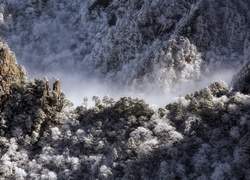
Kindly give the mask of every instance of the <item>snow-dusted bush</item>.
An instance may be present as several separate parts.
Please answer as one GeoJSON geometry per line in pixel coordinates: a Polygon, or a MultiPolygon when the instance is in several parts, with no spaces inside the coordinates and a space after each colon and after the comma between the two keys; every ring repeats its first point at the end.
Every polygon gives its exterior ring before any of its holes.
{"type": "Polygon", "coordinates": [[[99,178],[102,179],[107,179],[111,178],[112,173],[109,168],[104,165],[102,165],[99,170],[99,178]]]}
{"type": "Polygon", "coordinates": [[[56,139],[55,140],[59,138],[61,134],[60,130],[56,127],[52,128],[51,129],[52,139],[56,139]]]}
{"type": "Polygon", "coordinates": [[[231,173],[231,166],[227,163],[223,163],[220,162],[212,164],[212,167],[214,167],[214,171],[211,176],[212,179],[217,180],[223,179],[232,178],[231,173]]]}
{"type": "Polygon", "coordinates": [[[15,174],[14,172],[14,178],[17,179],[23,180],[26,179],[27,174],[23,169],[15,167],[14,170],[15,174]]]}
{"type": "Polygon", "coordinates": [[[140,127],[138,128],[132,132],[131,132],[129,136],[134,139],[136,143],[146,142],[144,141],[151,139],[152,139],[152,132],[150,130],[143,127],[140,127]]]}
{"type": "Polygon", "coordinates": [[[41,179],[44,180],[57,180],[57,176],[54,172],[50,171],[49,171],[46,169],[45,168],[42,172],[41,179]]]}

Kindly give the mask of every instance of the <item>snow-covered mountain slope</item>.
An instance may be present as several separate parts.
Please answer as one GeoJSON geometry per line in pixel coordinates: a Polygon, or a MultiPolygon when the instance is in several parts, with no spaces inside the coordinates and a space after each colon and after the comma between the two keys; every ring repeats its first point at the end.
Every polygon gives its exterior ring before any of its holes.
{"type": "MultiPolygon", "coordinates": [[[[4,80],[6,76],[17,81],[8,81],[9,90],[5,91],[6,84],[1,81],[0,128],[0,179],[44,179],[48,180],[75,179],[125,180],[150,179],[209,179],[217,180],[238,179],[248,179],[250,175],[250,145],[249,141],[250,115],[250,96],[242,93],[233,91],[222,81],[212,83],[210,86],[190,94],[185,97],[179,97],[176,101],[163,108],[153,109],[143,100],[124,97],[116,101],[106,95],[102,101],[97,97],[93,97],[96,106],[87,109],[87,98],[84,105],[74,108],[61,92],[58,80],[54,84],[52,91],[49,86],[49,82],[45,79],[38,79],[27,81],[27,77],[24,69],[17,65],[13,54],[5,43],[1,40],[0,53],[0,74],[4,80]],[[5,69],[10,69],[7,75],[5,69]],[[18,76],[20,71],[23,76],[18,76]],[[12,73],[13,68],[17,70],[12,73]]],[[[243,82],[249,86],[246,76],[250,71],[244,68],[234,80],[234,87],[243,82]]],[[[246,91],[240,85],[239,90],[246,91]]]]}
{"type": "Polygon", "coordinates": [[[249,131],[250,127],[249,64],[250,60],[249,27],[249,12],[250,2],[246,0],[237,2],[232,0],[223,1],[207,0],[137,0],[87,0],[83,2],[76,0],[69,1],[63,0],[0,0],[0,36],[4,38],[15,52],[19,63],[26,66],[32,77],[55,76],[62,76],[61,80],[71,92],[76,92],[77,99],[84,100],[82,105],[75,108],[60,89],[60,81],[56,79],[52,87],[47,78],[29,80],[25,69],[17,64],[14,54],[2,39],[0,43],[0,179],[86,179],[115,180],[138,179],[210,179],[214,180],[241,179],[250,179],[250,138],[249,131]],[[93,96],[94,106],[89,108],[89,102],[81,88],[86,85],[93,92],[96,88],[105,93],[101,81],[113,88],[115,86],[124,88],[125,93],[128,89],[135,90],[150,96],[155,90],[164,106],[157,108],[138,98],[126,97],[116,100],[106,95],[102,100],[97,96],[93,96]],[[198,82],[204,80],[208,81],[220,71],[225,74],[225,69],[238,68],[239,72],[234,76],[231,89],[225,82],[218,81],[184,96],[176,98],[174,102],[167,104],[165,98],[172,91],[176,92],[187,91],[197,87],[198,82]],[[74,81],[80,89],[70,84],[67,80],[74,81]],[[91,86],[92,77],[99,86],[91,86]]]}
{"type": "Polygon", "coordinates": [[[79,0],[68,1],[62,0],[27,0],[23,1],[11,0],[0,0],[1,25],[0,26],[1,34],[13,49],[21,63],[25,65],[31,75],[47,72],[57,76],[76,73],[84,79],[97,78],[113,86],[120,86],[147,92],[168,92],[172,90],[185,89],[185,83],[191,83],[209,76],[217,70],[238,68],[244,61],[244,56],[249,50],[249,10],[250,4],[248,0],[237,2],[231,0],[223,2],[212,0],[157,0],[124,1],[112,0],[87,0],[83,2],[79,0]]]}

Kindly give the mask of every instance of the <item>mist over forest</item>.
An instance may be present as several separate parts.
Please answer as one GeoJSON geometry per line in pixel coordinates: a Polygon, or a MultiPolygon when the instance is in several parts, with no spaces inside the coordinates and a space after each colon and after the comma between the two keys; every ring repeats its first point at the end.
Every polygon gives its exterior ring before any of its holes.
{"type": "Polygon", "coordinates": [[[185,0],[87,0],[83,1],[77,0],[68,1],[64,0],[0,0],[0,179],[156,179],[196,179],[203,180],[250,179],[250,136],[249,132],[250,124],[250,30],[250,1],[185,0]]]}

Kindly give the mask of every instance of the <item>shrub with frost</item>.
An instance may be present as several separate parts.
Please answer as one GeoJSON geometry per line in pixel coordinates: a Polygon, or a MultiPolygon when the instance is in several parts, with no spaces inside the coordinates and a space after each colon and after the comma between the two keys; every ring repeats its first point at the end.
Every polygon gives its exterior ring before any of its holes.
{"type": "Polygon", "coordinates": [[[133,131],[129,134],[130,137],[134,139],[136,143],[140,143],[151,139],[153,138],[152,135],[152,131],[150,131],[150,130],[143,127],[139,127],[133,131]]]}
{"type": "Polygon", "coordinates": [[[153,130],[154,134],[159,137],[164,137],[162,136],[166,137],[168,136],[168,132],[172,131],[173,130],[175,129],[170,125],[164,122],[164,120],[157,122],[157,124],[153,130]]]}
{"type": "Polygon", "coordinates": [[[208,144],[202,144],[202,145],[199,149],[197,153],[194,154],[192,161],[192,163],[197,173],[199,173],[208,172],[208,171],[210,168],[209,155],[211,152],[211,146],[208,144]]]}
{"type": "Polygon", "coordinates": [[[232,127],[230,130],[230,136],[235,139],[238,139],[240,136],[240,132],[239,127],[232,127]]]}
{"type": "Polygon", "coordinates": [[[59,138],[60,138],[61,133],[58,127],[53,127],[52,129],[51,127],[51,131],[52,139],[57,140],[59,138]]]}
{"type": "Polygon", "coordinates": [[[141,155],[146,155],[152,153],[152,151],[156,149],[158,147],[159,143],[160,142],[156,139],[158,138],[153,138],[155,139],[150,139],[140,144],[137,150],[137,152],[141,155]]]}
{"type": "Polygon", "coordinates": [[[84,97],[83,102],[83,104],[87,110],[87,106],[88,98],[86,97],[84,97]]]}
{"type": "Polygon", "coordinates": [[[107,95],[105,95],[102,100],[102,102],[106,107],[111,105],[111,98],[107,95]]]}
{"type": "Polygon", "coordinates": [[[223,81],[215,81],[217,82],[213,82],[209,87],[210,90],[213,95],[213,96],[220,97],[223,95],[225,95],[230,91],[228,85],[223,81]]]}
{"type": "Polygon", "coordinates": [[[8,179],[14,177],[18,179],[25,179],[27,175],[27,173],[24,168],[23,164],[27,163],[29,158],[27,153],[25,150],[19,149],[20,147],[19,143],[18,145],[15,138],[11,138],[10,141],[10,143],[7,150],[2,156],[0,160],[0,172],[2,175],[4,177],[8,179]]]}
{"type": "Polygon", "coordinates": [[[27,173],[25,172],[26,171],[20,168],[16,167],[14,169],[14,178],[16,179],[25,180],[27,175],[27,173]]]}
{"type": "Polygon", "coordinates": [[[111,169],[110,171],[110,167],[109,169],[106,165],[102,165],[101,167],[100,165],[99,172],[99,178],[102,179],[107,179],[111,178],[112,174],[111,169]]]}
{"type": "Polygon", "coordinates": [[[95,105],[96,107],[100,105],[101,105],[101,101],[99,97],[97,96],[93,96],[92,99],[95,103],[95,105]]]}
{"type": "Polygon", "coordinates": [[[13,167],[12,162],[11,162],[9,157],[3,156],[1,159],[1,163],[0,168],[1,170],[0,171],[2,175],[2,176],[6,177],[10,176],[13,172],[13,167]]]}
{"type": "Polygon", "coordinates": [[[231,167],[228,163],[216,162],[212,164],[212,166],[214,169],[214,170],[211,176],[212,179],[217,180],[232,178],[231,173],[231,167]]]}
{"type": "Polygon", "coordinates": [[[57,174],[54,172],[47,170],[49,169],[44,169],[42,172],[41,179],[44,180],[49,180],[47,179],[52,180],[57,180],[58,178],[57,179],[57,174]]]}

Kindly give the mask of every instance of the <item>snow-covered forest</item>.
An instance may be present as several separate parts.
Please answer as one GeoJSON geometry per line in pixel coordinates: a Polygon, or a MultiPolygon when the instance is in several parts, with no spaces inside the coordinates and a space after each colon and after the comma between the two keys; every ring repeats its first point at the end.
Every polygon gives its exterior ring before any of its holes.
{"type": "MultiPolygon", "coordinates": [[[[27,0],[23,1],[13,0],[0,0],[1,25],[0,32],[3,37],[9,44],[16,55],[20,64],[25,65],[31,77],[50,76],[57,76],[61,79],[67,79],[67,74],[74,78],[83,80],[97,79],[109,86],[119,89],[126,87],[126,91],[134,91],[147,94],[151,93],[163,95],[172,91],[176,95],[184,95],[192,90],[203,87],[204,83],[199,86],[197,82],[204,80],[207,86],[210,81],[206,78],[212,78],[211,74],[219,74],[223,76],[224,71],[234,71],[242,65],[249,51],[249,10],[250,3],[246,0],[238,2],[231,0],[227,1],[205,0],[141,0],[137,1],[129,0],[125,1],[111,0],[87,0],[83,2],[79,0],[68,1],[64,0],[27,0]]],[[[69,78],[66,84],[73,83],[69,78]]]]}
{"type": "Polygon", "coordinates": [[[0,0],[0,86],[0,179],[151,179],[198,179],[203,180],[250,179],[250,137],[249,133],[250,125],[250,64],[250,1],[244,0],[237,2],[233,0],[222,1],[210,0],[90,0],[83,1],[77,0],[68,1],[64,0],[0,0]],[[78,104],[73,105],[71,97],[76,98],[78,104]],[[151,103],[156,102],[161,106],[156,106],[151,103]]]}

